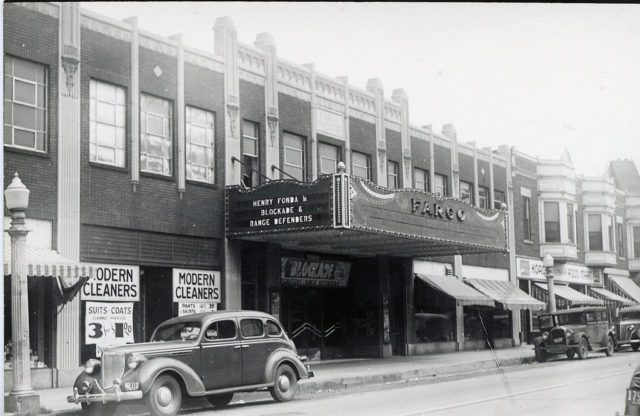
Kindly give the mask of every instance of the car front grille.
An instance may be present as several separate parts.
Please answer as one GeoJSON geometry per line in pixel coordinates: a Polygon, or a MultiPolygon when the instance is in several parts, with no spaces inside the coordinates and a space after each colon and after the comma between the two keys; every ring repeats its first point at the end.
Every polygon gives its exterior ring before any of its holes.
{"type": "Polygon", "coordinates": [[[563,329],[553,329],[551,332],[551,337],[553,341],[553,344],[564,344],[565,342],[565,330],[563,329]]]}
{"type": "Polygon", "coordinates": [[[120,379],[123,375],[125,364],[125,359],[124,354],[120,353],[114,354],[104,354],[102,358],[102,385],[104,388],[112,386],[115,379],[120,379]]]}

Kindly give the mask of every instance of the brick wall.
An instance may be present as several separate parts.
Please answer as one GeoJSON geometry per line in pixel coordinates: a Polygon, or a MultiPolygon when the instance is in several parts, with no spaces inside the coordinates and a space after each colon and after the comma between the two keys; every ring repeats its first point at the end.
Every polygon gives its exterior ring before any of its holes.
{"type": "Polygon", "coordinates": [[[429,142],[424,140],[413,137],[411,137],[411,148],[412,166],[418,168],[426,170],[430,170],[430,155],[429,142]]]}
{"type": "Polygon", "coordinates": [[[375,164],[377,149],[375,124],[359,119],[351,117],[349,120],[349,126],[351,150],[367,154],[371,156],[371,180],[377,183],[378,182],[377,171],[375,164]]]}
{"type": "MultiPolygon", "coordinates": [[[[57,156],[58,108],[57,104],[58,90],[58,21],[53,17],[26,9],[18,4],[6,3],[3,7],[4,16],[3,43],[5,55],[10,55],[45,65],[47,69],[48,79],[47,106],[47,153],[41,153],[19,150],[4,146],[4,178],[5,188],[11,182],[14,173],[18,172],[22,182],[31,190],[29,204],[26,214],[28,218],[48,220],[52,222],[52,247],[56,249],[57,233],[57,156]]],[[[9,215],[5,206],[3,215],[9,215]]]]}
{"type": "Polygon", "coordinates": [[[519,255],[540,258],[539,241],[539,223],[538,210],[537,187],[537,180],[525,176],[516,174],[513,180],[513,206],[515,233],[516,254],[519,255]],[[524,210],[524,204],[521,192],[521,187],[528,188],[531,192],[530,206],[531,222],[531,242],[524,242],[524,236],[523,216],[524,210]]]}

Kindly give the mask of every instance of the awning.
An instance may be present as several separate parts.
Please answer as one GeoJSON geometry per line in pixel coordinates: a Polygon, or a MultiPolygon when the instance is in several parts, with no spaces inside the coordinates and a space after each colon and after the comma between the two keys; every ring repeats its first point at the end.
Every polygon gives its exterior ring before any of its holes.
{"type": "Polygon", "coordinates": [[[545,310],[546,304],[532,297],[515,286],[512,282],[481,279],[465,279],[465,282],[469,284],[482,293],[487,296],[502,304],[505,309],[515,311],[523,309],[538,310],[545,310]]]}
{"type": "Polygon", "coordinates": [[[609,275],[610,281],[619,289],[632,299],[638,303],[640,303],[640,288],[632,279],[628,277],[609,275]]]}
{"type": "MultiPolygon", "coordinates": [[[[592,297],[586,295],[565,285],[560,285],[556,284],[554,287],[554,291],[555,295],[564,299],[569,302],[569,306],[584,305],[591,305],[602,306],[604,305],[604,301],[600,299],[596,299],[592,297]]],[[[535,285],[544,290],[548,292],[547,284],[541,283],[536,282],[535,285]]]]}
{"type": "Polygon", "coordinates": [[[614,303],[617,306],[628,306],[637,304],[632,300],[625,298],[605,289],[600,288],[590,287],[590,289],[596,297],[601,299],[605,301],[605,303],[610,302],[614,303]]]}
{"type": "Polygon", "coordinates": [[[495,303],[492,299],[477,291],[468,285],[466,285],[454,276],[450,275],[445,276],[441,275],[433,275],[415,274],[415,276],[437,290],[452,297],[462,305],[474,305],[495,306],[495,303]]]}
{"type": "MultiPolygon", "coordinates": [[[[60,277],[64,279],[75,279],[82,277],[91,276],[93,268],[89,265],[75,262],[59,255],[56,251],[38,248],[26,247],[25,254],[27,265],[27,276],[51,276],[60,277]]],[[[8,243],[4,248],[3,256],[4,264],[4,276],[11,275],[11,247],[8,243]]]]}

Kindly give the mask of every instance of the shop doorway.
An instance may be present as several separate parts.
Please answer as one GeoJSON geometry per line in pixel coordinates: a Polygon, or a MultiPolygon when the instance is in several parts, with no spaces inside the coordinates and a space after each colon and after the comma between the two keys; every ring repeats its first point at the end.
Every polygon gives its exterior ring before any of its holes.
{"type": "Polygon", "coordinates": [[[173,285],[171,268],[140,267],[140,277],[142,289],[141,306],[140,315],[141,319],[140,338],[143,341],[148,341],[156,327],[165,320],[178,316],[177,309],[174,305],[172,289],[173,285]]]}

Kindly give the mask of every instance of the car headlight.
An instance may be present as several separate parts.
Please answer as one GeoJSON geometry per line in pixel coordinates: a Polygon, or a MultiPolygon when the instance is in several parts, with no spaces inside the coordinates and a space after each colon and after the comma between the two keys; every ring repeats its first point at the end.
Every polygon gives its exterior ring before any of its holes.
{"type": "Polygon", "coordinates": [[[85,373],[89,374],[93,374],[94,372],[100,368],[100,366],[101,362],[99,360],[95,359],[89,359],[85,364],[84,369],[85,373]]]}
{"type": "Polygon", "coordinates": [[[146,357],[136,354],[132,354],[128,356],[127,361],[127,367],[130,369],[134,369],[140,364],[145,361],[146,361],[146,357]]]}
{"type": "Polygon", "coordinates": [[[542,333],[542,338],[543,340],[547,340],[549,337],[549,333],[545,331],[545,332],[542,333]]]}
{"type": "Polygon", "coordinates": [[[573,333],[574,332],[570,329],[567,329],[566,332],[566,336],[568,337],[572,335],[573,333]]]}

